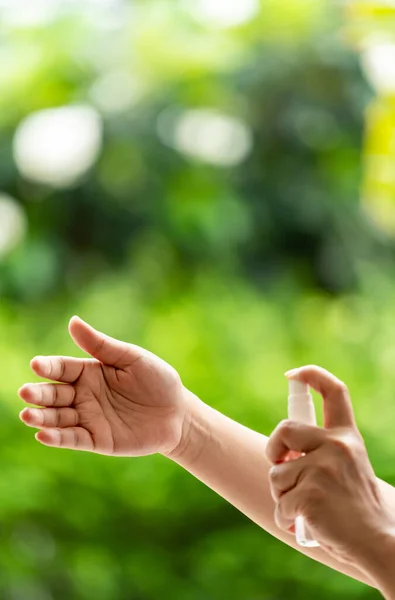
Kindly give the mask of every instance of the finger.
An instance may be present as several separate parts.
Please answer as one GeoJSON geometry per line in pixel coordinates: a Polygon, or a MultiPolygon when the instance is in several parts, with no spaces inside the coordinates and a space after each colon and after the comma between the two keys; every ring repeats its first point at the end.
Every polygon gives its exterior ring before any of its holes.
{"type": "Polygon", "coordinates": [[[323,397],[324,405],[324,422],[326,428],[343,427],[356,427],[354,415],[351,400],[347,388],[343,382],[326,370],[316,366],[308,366],[288,372],[286,375],[290,379],[295,379],[303,382],[309,385],[323,397]]]}
{"type": "Polygon", "coordinates": [[[284,461],[291,450],[299,453],[306,453],[311,452],[321,446],[327,438],[327,432],[321,428],[307,425],[288,420],[281,422],[276,428],[270,437],[266,449],[266,455],[269,461],[274,464],[284,461]]]}
{"type": "Polygon", "coordinates": [[[294,523],[297,516],[304,516],[304,508],[303,495],[299,488],[295,488],[282,496],[278,502],[276,508],[276,516],[278,523],[282,523],[282,527],[287,529],[294,523]]]}
{"type": "Polygon", "coordinates": [[[283,530],[293,534],[295,533],[295,529],[294,520],[285,518],[282,514],[278,504],[277,504],[275,508],[274,517],[275,522],[278,527],[283,530]]]}
{"type": "Polygon", "coordinates": [[[73,403],[75,395],[75,389],[72,385],[62,384],[39,383],[37,384],[26,384],[19,389],[18,393],[21,399],[30,404],[51,407],[65,407],[69,406],[73,403]]]}
{"type": "Polygon", "coordinates": [[[47,408],[43,409],[31,408],[25,408],[20,414],[21,420],[27,425],[31,427],[42,428],[65,428],[78,426],[78,415],[76,410],[71,408],[47,408]]]}
{"type": "Polygon", "coordinates": [[[322,517],[325,512],[328,491],[326,487],[318,485],[314,474],[306,474],[297,486],[286,493],[281,497],[277,504],[279,513],[279,517],[287,521],[295,522],[296,517],[300,516],[307,520],[310,525],[318,519],[322,521],[322,517]]]}
{"type": "Polygon", "coordinates": [[[70,334],[76,344],[83,350],[101,362],[105,364],[121,368],[129,365],[134,361],[140,358],[144,352],[141,348],[112,338],[96,330],[78,317],[73,317],[70,322],[69,327],[70,334]]]}
{"type": "Polygon", "coordinates": [[[86,363],[86,359],[81,359],[59,356],[36,356],[31,362],[31,367],[34,372],[41,377],[55,381],[66,383],[73,383],[77,381],[81,375],[84,369],[86,363]]]}
{"type": "Polygon", "coordinates": [[[38,432],[35,436],[38,441],[44,445],[54,447],[84,451],[94,451],[94,444],[92,436],[87,430],[81,427],[70,427],[65,429],[44,429],[38,432]]]}
{"type": "Polygon", "coordinates": [[[289,462],[285,462],[279,465],[276,465],[271,468],[269,472],[269,480],[271,493],[274,500],[278,502],[283,494],[286,493],[295,487],[298,483],[302,475],[311,462],[310,458],[311,454],[310,455],[302,456],[289,462]]]}

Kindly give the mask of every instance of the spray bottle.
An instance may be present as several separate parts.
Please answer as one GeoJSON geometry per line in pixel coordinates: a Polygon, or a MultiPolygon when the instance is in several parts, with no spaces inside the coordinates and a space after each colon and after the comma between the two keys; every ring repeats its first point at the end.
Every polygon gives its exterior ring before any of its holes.
{"type": "MultiPolygon", "coordinates": [[[[289,380],[288,415],[288,419],[308,425],[316,425],[317,423],[313,399],[308,385],[302,382],[295,380],[289,380]]],[[[308,529],[302,516],[297,516],[295,522],[295,530],[297,543],[303,547],[318,547],[319,543],[314,540],[308,529]]]]}

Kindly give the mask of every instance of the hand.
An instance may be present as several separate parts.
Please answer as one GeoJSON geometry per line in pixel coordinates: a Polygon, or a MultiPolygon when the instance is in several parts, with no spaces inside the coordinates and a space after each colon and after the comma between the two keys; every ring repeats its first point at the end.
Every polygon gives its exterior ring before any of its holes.
{"type": "Polygon", "coordinates": [[[24,401],[44,408],[26,408],[21,413],[21,419],[26,425],[40,429],[35,438],[44,445],[121,456],[141,456],[156,453],[170,453],[180,444],[184,425],[188,411],[188,396],[176,371],[164,361],[142,348],[113,339],[98,332],[75,316],[70,322],[69,331],[76,344],[94,358],[84,359],[61,357],[37,357],[32,360],[31,367],[36,374],[57,383],[26,384],[18,392],[24,401]]]}
{"type": "Polygon", "coordinates": [[[298,514],[304,517],[312,534],[326,551],[337,559],[361,568],[374,578],[376,573],[369,571],[371,565],[377,564],[390,547],[394,559],[394,546],[395,516],[390,511],[383,497],[368,456],[362,437],[357,428],[349,395],[344,384],[326,371],[317,367],[306,367],[289,373],[289,377],[305,382],[323,396],[325,425],[324,429],[288,421],[281,422],[272,435],[267,446],[267,457],[273,465],[269,475],[272,495],[276,503],[275,516],[276,524],[282,529],[290,531],[298,514]],[[300,457],[289,461],[292,452],[300,457]]]}

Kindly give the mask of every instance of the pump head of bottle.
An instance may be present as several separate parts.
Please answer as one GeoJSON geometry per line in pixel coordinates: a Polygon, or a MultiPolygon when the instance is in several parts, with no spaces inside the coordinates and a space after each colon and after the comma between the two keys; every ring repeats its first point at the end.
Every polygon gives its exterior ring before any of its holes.
{"type": "Polygon", "coordinates": [[[289,379],[289,395],[303,395],[308,394],[310,393],[310,389],[308,384],[301,382],[300,381],[291,379],[290,381],[289,379]]]}

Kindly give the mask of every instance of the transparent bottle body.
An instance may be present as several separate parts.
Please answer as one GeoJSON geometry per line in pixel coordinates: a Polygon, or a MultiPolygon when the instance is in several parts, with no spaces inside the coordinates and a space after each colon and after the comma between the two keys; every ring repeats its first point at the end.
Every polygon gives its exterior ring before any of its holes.
{"type": "Polygon", "coordinates": [[[302,516],[298,516],[295,520],[295,535],[297,543],[302,547],[308,548],[319,547],[320,545],[314,538],[310,532],[308,527],[305,522],[305,520],[302,516]]]}
{"type": "MultiPolygon", "coordinates": [[[[306,392],[301,394],[299,389],[296,394],[290,393],[288,407],[288,417],[292,420],[309,425],[315,425],[317,424],[314,405],[312,397],[307,386],[306,387],[306,392]]],[[[302,547],[308,548],[319,547],[320,544],[316,541],[310,532],[305,520],[301,515],[295,518],[295,535],[297,543],[302,547]]]]}

